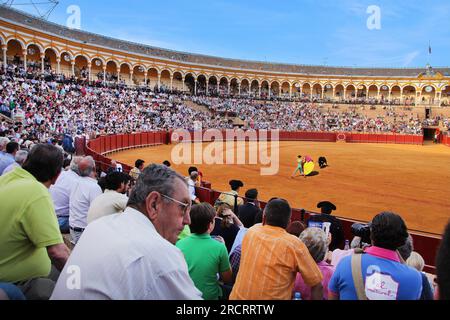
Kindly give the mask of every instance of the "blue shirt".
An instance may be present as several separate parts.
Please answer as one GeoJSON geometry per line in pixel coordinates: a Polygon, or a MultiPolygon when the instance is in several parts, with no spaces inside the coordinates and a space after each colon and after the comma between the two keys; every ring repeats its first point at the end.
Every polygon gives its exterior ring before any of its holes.
{"type": "Polygon", "coordinates": [[[10,165],[15,162],[15,157],[10,154],[6,153],[5,155],[0,158],[0,175],[2,175],[5,168],[6,168],[10,165]]]}
{"type": "MultiPolygon", "coordinates": [[[[370,247],[362,257],[362,272],[366,295],[369,300],[419,300],[422,290],[422,277],[418,271],[399,262],[395,251],[388,250],[376,247],[370,247]]],[[[352,256],[348,256],[343,258],[337,266],[328,286],[330,291],[338,295],[340,300],[358,300],[353,281],[351,263],[352,256]]]]}

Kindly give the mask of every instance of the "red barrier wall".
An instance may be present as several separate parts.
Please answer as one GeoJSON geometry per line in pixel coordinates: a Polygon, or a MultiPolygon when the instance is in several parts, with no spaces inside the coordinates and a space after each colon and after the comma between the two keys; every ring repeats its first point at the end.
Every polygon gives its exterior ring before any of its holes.
{"type": "MultiPolygon", "coordinates": [[[[93,140],[90,140],[87,144],[86,152],[84,153],[94,156],[94,152],[97,156],[101,156],[101,154],[124,149],[134,147],[167,143],[167,139],[166,132],[144,132],[146,133],[124,134],[105,136],[101,136],[93,140]]],[[[84,141],[83,139],[78,141],[84,141]]],[[[80,145],[79,148],[83,148],[80,145]]],[[[79,144],[83,142],[79,142],[79,144]]]]}
{"type": "Polygon", "coordinates": [[[444,135],[446,136],[442,136],[442,143],[445,145],[450,147],[450,136],[448,135],[444,135]]]}
{"type": "MultiPolygon", "coordinates": [[[[378,134],[356,133],[345,133],[346,137],[346,142],[353,143],[381,143],[408,144],[423,145],[423,136],[419,135],[409,135],[387,134],[378,134]]],[[[340,133],[335,135],[338,136],[344,133],[340,133]]]]}
{"type": "MultiPolygon", "coordinates": [[[[328,142],[335,142],[341,140],[351,143],[386,143],[409,144],[423,144],[423,136],[417,135],[380,134],[358,133],[345,133],[323,132],[301,132],[279,131],[279,141],[305,141],[328,142]]],[[[161,136],[157,135],[157,140],[159,136],[161,143],[172,143],[172,136],[171,132],[163,132],[161,136]]],[[[189,132],[191,141],[195,141],[194,132],[189,132]]],[[[225,130],[222,130],[222,139],[226,139],[227,135],[225,130]]],[[[269,142],[271,139],[271,131],[268,131],[266,136],[269,142]]],[[[262,135],[262,131],[255,131],[258,138],[262,135]]],[[[206,142],[212,142],[211,138],[203,141],[206,142]]],[[[203,131],[202,138],[205,136],[203,131]]],[[[183,140],[181,135],[180,141],[183,140]]]]}
{"type": "Polygon", "coordinates": [[[389,143],[395,144],[395,136],[393,135],[386,135],[386,142],[389,143]]]}

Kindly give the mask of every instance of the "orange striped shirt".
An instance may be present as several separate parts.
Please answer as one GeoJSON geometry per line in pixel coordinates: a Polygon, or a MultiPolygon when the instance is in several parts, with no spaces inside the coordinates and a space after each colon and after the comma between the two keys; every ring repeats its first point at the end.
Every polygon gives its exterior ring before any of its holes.
{"type": "Polygon", "coordinates": [[[303,279],[308,286],[314,286],[320,284],[323,277],[316,263],[311,256],[307,248],[299,238],[289,234],[282,228],[265,225],[266,226],[255,226],[249,229],[243,240],[242,247],[242,252],[239,271],[234,287],[230,296],[230,300],[288,300],[292,298],[292,294],[297,272],[301,273],[303,279]]]}

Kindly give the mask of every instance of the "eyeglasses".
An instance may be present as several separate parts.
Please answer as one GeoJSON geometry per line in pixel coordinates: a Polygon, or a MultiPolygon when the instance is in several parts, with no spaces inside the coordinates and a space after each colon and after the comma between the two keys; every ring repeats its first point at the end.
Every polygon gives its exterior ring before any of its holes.
{"type": "Polygon", "coordinates": [[[183,217],[185,217],[190,211],[191,207],[191,203],[185,203],[177,200],[164,194],[161,194],[161,196],[174,202],[178,204],[183,213],[183,217]]]}

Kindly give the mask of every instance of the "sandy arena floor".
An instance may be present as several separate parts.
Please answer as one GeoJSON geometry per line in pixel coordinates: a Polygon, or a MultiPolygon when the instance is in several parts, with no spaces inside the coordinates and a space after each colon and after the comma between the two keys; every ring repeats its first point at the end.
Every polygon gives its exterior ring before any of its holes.
{"type": "MultiPolygon", "coordinates": [[[[210,165],[200,164],[196,165],[204,175],[204,180],[210,181],[215,190],[229,190],[228,181],[232,179],[239,179],[245,182],[240,194],[243,195],[248,188],[258,188],[260,200],[267,200],[274,196],[282,197],[288,200],[293,207],[317,211],[316,205],[319,201],[328,200],[336,204],[337,208],[335,215],[367,221],[377,213],[387,210],[401,214],[410,229],[442,234],[446,223],[450,218],[450,148],[440,145],[411,146],[407,145],[291,142],[280,142],[279,172],[275,176],[260,176],[260,165],[210,165]],[[320,170],[317,164],[315,170],[320,173],[313,177],[289,179],[296,166],[296,158],[298,154],[302,155],[309,154],[316,162],[319,156],[326,156],[330,167],[320,170]]],[[[133,166],[136,159],[141,158],[148,164],[153,162],[158,163],[167,160],[174,162],[171,158],[172,148],[176,145],[164,145],[156,147],[129,150],[114,154],[110,157],[133,166]]],[[[171,166],[176,170],[186,176],[189,164],[171,166]]],[[[227,148],[237,150],[234,145],[227,148]]],[[[211,144],[205,143],[203,148],[211,144]]]]}

